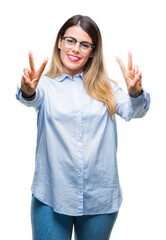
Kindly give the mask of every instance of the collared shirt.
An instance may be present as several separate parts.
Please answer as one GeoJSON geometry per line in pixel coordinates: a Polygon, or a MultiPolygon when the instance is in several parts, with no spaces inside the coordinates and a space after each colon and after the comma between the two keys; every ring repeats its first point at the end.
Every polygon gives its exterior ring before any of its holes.
{"type": "MultiPolygon", "coordinates": [[[[102,102],[92,98],[88,94],[83,83],[83,73],[75,75],[73,79],[68,75],[64,74],[54,80],[42,75],[36,90],[36,95],[34,99],[30,101],[26,101],[22,96],[19,83],[16,96],[19,101],[27,106],[35,108],[38,116],[37,121],[37,135],[36,158],[35,171],[32,186],[32,192],[37,199],[52,207],[54,211],[63,214],[75,216],[112,213],[119,210],[122,200],[122,194],[119,179],[117,165],[117,139],[116,118],[112,121],[106,106],[102,102]]],[[[124,93],[118,85],[110,81],[116,100],[116,113],[127,121],[133,118],[143,117],[149,109],[150,97],[148,93],[144,90],[144,94],[136,98],[129,97],[129,94],[124,93]]]]}

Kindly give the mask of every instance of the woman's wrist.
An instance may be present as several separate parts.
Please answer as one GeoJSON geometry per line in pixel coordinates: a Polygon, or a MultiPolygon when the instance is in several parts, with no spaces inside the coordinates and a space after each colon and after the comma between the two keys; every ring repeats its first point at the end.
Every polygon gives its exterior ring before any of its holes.
{"type": "Polygon", "coordinates": [[[33,94],[29,95],[27,94],[22,91],[22,96],[23,98],[31,100],[31,99],[35,98],[36,92],[36,90],[33,94]]]}
{"type": "Polygon", "coordinates": [[[129,92],[129,94],[132,98],[136,98],[142,95],[143,93],[143,89],[138,93],[134,94],[130,94],[129,92]]]}

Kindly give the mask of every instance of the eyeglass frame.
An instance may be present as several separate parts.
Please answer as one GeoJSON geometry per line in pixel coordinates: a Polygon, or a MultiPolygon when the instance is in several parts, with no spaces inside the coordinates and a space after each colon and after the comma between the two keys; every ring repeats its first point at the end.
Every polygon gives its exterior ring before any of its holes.
{"type": "Polygon", "coordinates": [[[93,50],[95,47],[95,45],[90,43],[87,41],[81,41],[81,42],[74,38],[75,37],[65,36],[67,37],[61,36],[61,39],[65,40],[66,38],[70,38],[74,40],[76,44],[78,41],[80,44],[85,43],[91,44],[90,45],[93,50]]]}

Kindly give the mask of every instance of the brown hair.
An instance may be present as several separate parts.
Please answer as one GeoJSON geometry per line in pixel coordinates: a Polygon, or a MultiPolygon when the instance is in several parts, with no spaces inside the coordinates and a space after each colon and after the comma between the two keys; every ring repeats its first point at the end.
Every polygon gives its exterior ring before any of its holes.
{"type": "Polygon", "coordinates": [[[48,71],[45,75],[51,78],[54,78],[62,74],[64,71],[63,65],[60,58],[60,49],[58,49],[58,43],[60,36],[64,36],[65,32],[69,27],[73,26],[78,25],[85,31],[86,31],[93,41],[95,47],[93,50],[93,57],[88,60],[83,69],[84,73],[83,78],[84,85],[88,93],[91,97],[103,102],[108,109],[111,119],[115,118],[114,117],[116,105],[114,94],[109,82],[110,80],[107,75],[104,66],[103,60],[102,39],[100,31],[98,27],[94,21],[90,17],[86,16],[79,15],[75,15],[66,21],[59,31],[56,39],[53,51],[50,67],[48,71]]]}

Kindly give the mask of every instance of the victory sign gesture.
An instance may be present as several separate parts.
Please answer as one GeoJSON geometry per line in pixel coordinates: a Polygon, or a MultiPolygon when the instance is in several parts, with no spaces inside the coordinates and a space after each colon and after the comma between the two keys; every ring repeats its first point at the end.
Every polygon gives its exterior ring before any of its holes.
{"type": "Polygon", "coordinates": [[[27,96],[31,96],[35,93],[36,89],[37,86],[42,73],[43,72],[48,61],[48,59],[45,59],[40,67],[36,72],[35,67],[33,56],[31,51],[30,53],[29,51],[29,59],[30,69],[26,68],[23,69],[24,75],[22,76],[21,83],[21,89],[27,96]]]}
{"type": "Polygon", "coordinates": [[[132,59],[132,55],[131,52],[128,52],[128,71],[125,67],[123,63],[119,57],[116,57],[116,58],[118,62],[124,77],[127,86],[128,92],[131,96],[136,97],[140,95],[142,90],[142,80],[141,82],[142,77],[142,73],[140,71],[139,73],[139,69],[138,65],[136,65],[133,67],[132,59]]]}

